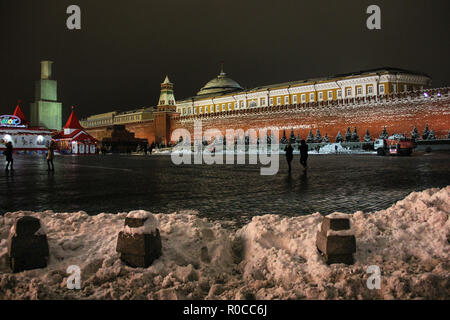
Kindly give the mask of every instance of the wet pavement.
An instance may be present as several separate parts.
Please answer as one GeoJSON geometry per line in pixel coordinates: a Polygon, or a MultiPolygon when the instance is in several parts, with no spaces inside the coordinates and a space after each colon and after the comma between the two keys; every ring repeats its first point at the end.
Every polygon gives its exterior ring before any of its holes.
{"type": "Polygon", "coordinates": [[[253,216],[264,214],[302,215],[318,212],[326,214],[338,211],[351,213],[360,210],[367,212],[385,209],[411,192],[433,187],[443,187],[450,184],[450,153],[422,153],[407,157],[380,157],[373,155],[328,155],[310,156],[308,173],[304,174],[295,155],[293,165],[293,173],[288,175],[284,156],[280,156],[280,172],[274,176],[260,176],[260,165],[173,165],[168,155],[139,156],[135,155],[79,156],[60,156],[55,159],[56,172],[48,174],[45,158],[41,156],[15,156],[15,174],[0,172],[0,213],[21,210],[67,212],[83,210],[90,214],[125,212],[136,209],[143,209],[155,212],[170,212],[186,209],[198,210],[200,215],[219,220],[233,220],[242,224],[253,216]]]}

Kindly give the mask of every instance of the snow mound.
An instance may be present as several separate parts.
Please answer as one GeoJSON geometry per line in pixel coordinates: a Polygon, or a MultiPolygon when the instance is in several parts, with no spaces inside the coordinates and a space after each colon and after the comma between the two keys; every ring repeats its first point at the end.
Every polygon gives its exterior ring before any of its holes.
{"type": "Polygon", "coordinates": [[[150,212],[143,210],[136,210],[128,213],[126,217],[129,218],[142,219],[146,219],[143,226],[135,228],[131,228],[128,226],[124,226],[123,231],[124,233],[129,234],[135,235],[138,234],[155,234],[159,226],[158,222],[151,212],[150,214],[150,212]]]}
{"type": "MultiPolygon", "coordinates": [[[[14,212],[0,216],[0,299],[380,299],[448,299],[450,295],[450,186],[442,189],[429,189],[422,192],[414,192],[388,209],[366,214],[359,212],[349,215],[357,243],[354,265],[326,265],[316,249],[315,239],[323,217],[319,214],[287,218],[277,215],[255,216],[250,223],[238,230],[223,227],[220,223],[201,218],[193,211],[150,215],[158,222],[163,248],[163,255],[148,268],[131,268],[121,262],[115,250],[118,233],[122,230],[127,213],[88,215],[84,212],[69,213],[39,212],[14,212]],[[39,218],[46,227],[50,250],[49,264],[47,268],[12,274],[8,267],[7,254],[7,237],[16,218],[24,215],[31,215],[39,218]],[[71,265],[78,265],[81,270],[81,290],[70,290],[65,286],[68,276],[67,267],[71,265]],[[381,269],[381,290],[369,290],[366,283],[370,275],[365,271],[374,264],[381,269]]],[[[136,211],[129,216],[148,215],[136,211]]]]}

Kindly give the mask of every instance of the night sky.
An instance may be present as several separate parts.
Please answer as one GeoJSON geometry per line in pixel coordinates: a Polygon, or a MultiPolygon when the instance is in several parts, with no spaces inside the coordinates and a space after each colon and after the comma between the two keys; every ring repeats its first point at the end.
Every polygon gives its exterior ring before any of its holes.
{"type": "Polygon", "coordinates": [[[178,100],[194,95],[209,80],[216,76],[220,69],[220,61],[225,61],[225,70],[229,76],[247,88],[262,85],[349,72],[385,66],[390,66],[426,72],[432,77],[434,87],[450,85],[449,15],[450,0],[386,0],[305,1],[299,0],[227,0],[172,0],[168,1],[140,0],[115,1],[109,0],[0,0],[0,31],[1,35],[0,62],[2,77],[0,100],[0,114],[11,114],[18,99],[23,99],[23,111],[29,117],[29,103],[34,100],[34,82],[40,78],[40,61],[47,59],[54,61],[53,78],[58,80],[59,101],[63,102],[64,122],[72,105],[76,105],[78,116],[83,117],[97,113],[156,105],[159,95],[159,86],[167,73],[175,86],[175,95],[178,100]],[[380,5],[382,12],[382,31],[369,31],[366,27],[366,8],[372,4],[380,5]],[[82,12],[82,29],[74,31],[66,29],[66,8],[72,4],[80,5],[82,12]]]}

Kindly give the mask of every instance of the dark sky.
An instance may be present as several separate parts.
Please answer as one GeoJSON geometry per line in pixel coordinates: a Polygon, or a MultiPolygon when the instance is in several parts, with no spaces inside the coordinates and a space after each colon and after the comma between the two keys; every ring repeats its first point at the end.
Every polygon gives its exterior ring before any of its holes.
{"type": "Polygon", "coordinates": [[[178,99],[192,96],[209,80],[218,74],[220,61],[224,60],[226,73],[243,86],[247,87],[335,74],[383,66],[390,66],[427,72],[433,79],[433,87],[450,85],[449,15],[450,1],[446,0],[347,0],[343,1],[263,0],[169,0],[128,0],[124,1],[102,0],[0,0],[0,31],[1,35],[0,62],[2,77],[0,100],[0,114],[11,114],[18,98],[24,101],[24,112],[29,117],[29,103],[34,100],[34,81],[40,77],[40,61],[46,59],[54,60],[54,76],[58,81],[59,100],[63,102],[64,122],[72,104],[76,106],[80,117],[115,110],[125,110],[157,104],[160,84],[166,73],[175,84],[175,94],[178,99]],[[382,12],[382,31],[369,31],[366,27],[366,8],[371,4],[380,5],[382,12]],[[82,12],[82,31],[69,31],[66,27],[66,8],[72,4],[80,5],[82,12]]]}

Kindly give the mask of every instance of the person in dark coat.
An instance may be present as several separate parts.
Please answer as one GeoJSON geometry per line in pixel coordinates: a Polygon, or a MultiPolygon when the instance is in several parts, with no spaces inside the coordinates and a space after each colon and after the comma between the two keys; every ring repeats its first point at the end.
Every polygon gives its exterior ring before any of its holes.
{"type": "Polygon", "coordinates": [[[301,143],[299,148],[300,150],[300,161],[301,165],[303,165],[305,171],[307,168],[308,148],[308,146],[305,141],[306,140],[301,140],[301,143]]]}
{"type": "Polygon", "coordinates": [[[54,141],[52,141],[48,144],[47,151],[47,159],[48,171],[54,171],[54,163],[53,165],[54,153],[55,145],[54,141]]]}
{"type": "Polygon", "coordinates": [[[5,170],[5,171],[9,171],[9,166],[11,171],[14,171],[13,166],[13,146],[11,141],[10,140],[7,144],[6,142],[6,151],[5,149],[4,154],[6,157],[7,164],[5,170]]]}
{"type": "Polygon", "coordinates": [[[291,163],[293,159],[293,147],[292,147],[290,142],[289,142],[285,149],[286,155],[286,159],[288,163],[289,169],[289,174],[291,171],[291,163]]]}
{"type": "Polygon", "coordinates": [[[151,143],[149,150],[150,155],[151,155],[156,146],[154,141],[153,143],[152,141],[152,145],[151,143]]]}

